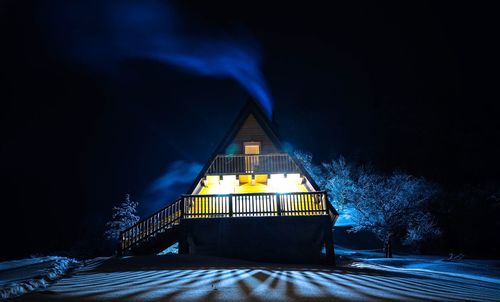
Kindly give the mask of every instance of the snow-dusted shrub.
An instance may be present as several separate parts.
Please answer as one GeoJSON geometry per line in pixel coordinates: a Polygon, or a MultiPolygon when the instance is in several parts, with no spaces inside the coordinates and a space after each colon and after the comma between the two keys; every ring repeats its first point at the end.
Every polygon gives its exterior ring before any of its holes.
{"type": "Polygon", "coordinates": [[[125,199],[120,205],[113,207],[112,220],[107,223],[106,226],[107,228],[104,234],[106,239],[115,241],[119,239],[119,236],[122,231],[130,227],[139,222],[140,218],[137,214],[137,210],[138,202],[132,201],[129,194],[126,194],[125,199]]]}

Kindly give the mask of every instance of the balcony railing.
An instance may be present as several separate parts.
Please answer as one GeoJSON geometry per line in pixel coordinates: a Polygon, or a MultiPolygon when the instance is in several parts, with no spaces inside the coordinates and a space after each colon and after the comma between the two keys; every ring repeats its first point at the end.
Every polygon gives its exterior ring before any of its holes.
{"type": "Polygon", "coordinates": [[[121,233],[119,251],[123,252],[157,234],[179,225],[183,219],[221,218],[242,217],[293,216],[330,215],[333,219],[337,214],[327,199],[326,192],[305,192],[303,193],[263,193],[216,195],[184,195],[173,203],[136,224],[121,233]]]}
{"type": "Polygon", "coordinates": [[[219,175],[228,174],[235,174],[276,173],[299,173],[300,171],[298,167],[288,154],[268,154],[264,155],[217,155],[205,174],[215,174],[219,175]]]}
{"type": "Polygon", "coordinates": [[[325,192],[305,192],[303,193],[265,193],[243,194],[215,195],[188,195],[184,196],[184,218],[207,218],[230,217],[248,217],[271,216],[298,216],[321,215],[327,215],[329,210],[327,198],[325,192]]]}

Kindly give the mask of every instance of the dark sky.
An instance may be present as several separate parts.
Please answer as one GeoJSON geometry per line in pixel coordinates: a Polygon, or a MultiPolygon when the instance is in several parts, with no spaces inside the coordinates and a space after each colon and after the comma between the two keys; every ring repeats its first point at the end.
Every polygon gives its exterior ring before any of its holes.
{"type": "MultiPolygon", "coordinates": [[[[184,22],[253,37],[262,54],[262,71],[274,101],[275,116],[282,139],[297,148],[312,152],[319,162],[342,154],[349,159],[372,163],[381,170],[401,169],[453,188],[469,183],[496,180],[500,168],[498,140],[497,73],[493,66],[496,33],[492,8],[419,1],[415,3],[376,3],[372,1],[335,4],[304,2],[297,4],[247,1],[183,1],[175,4],[180,17],[190,16],[184,22]]],[[[233,79],[201,76],[146,58],[132,58],[120,61],[109,74],[64,60],[58,51],[73,39],[67,35],[54,42],[44,22],[59,13],[43,1],[0,1],[1,131],[0,158],[2,259],[22,257],[31,253],[65,250],[91,230],[101,228],[113,205],[127,192],[140,199],[149,186],[176,160],[204,163],[250,95],[233,79]],[[4,248],[6,242],[12,243],[9,249],[4,248]]],[[[89,14],[84,25],[92,28],[95,16],[89,14]]],[[[67,31],[74,38],[79,32],[67,31]]]]}

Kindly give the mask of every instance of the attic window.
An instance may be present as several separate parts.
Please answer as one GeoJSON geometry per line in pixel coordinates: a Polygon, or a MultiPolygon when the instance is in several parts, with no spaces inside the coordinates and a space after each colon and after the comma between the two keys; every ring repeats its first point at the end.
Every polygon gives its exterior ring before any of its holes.
{"type": "Polygon", "coordinates": [[[245,154],[260,154],[260,142],[244,142],[244,148],[245,154]]]}

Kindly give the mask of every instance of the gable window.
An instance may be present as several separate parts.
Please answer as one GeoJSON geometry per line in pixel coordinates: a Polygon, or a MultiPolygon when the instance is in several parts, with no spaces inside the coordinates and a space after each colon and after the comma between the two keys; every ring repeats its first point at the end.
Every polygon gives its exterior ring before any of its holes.
{"type": "Polygon", "coordinates": [[[260,154],[260,146],[261,148],[260,142],[244,142],[244,153],[248,155],[255,155],[260,154]]]}
{"type": "Polygon", "coordinates": [[[259,164],[260,145],[260,142],[244,142],[244,152],[246,156],[245,157],[245,172],[248,173],[254,173],[255,169],[259,164]]]}

